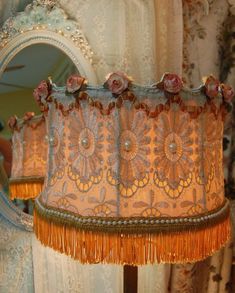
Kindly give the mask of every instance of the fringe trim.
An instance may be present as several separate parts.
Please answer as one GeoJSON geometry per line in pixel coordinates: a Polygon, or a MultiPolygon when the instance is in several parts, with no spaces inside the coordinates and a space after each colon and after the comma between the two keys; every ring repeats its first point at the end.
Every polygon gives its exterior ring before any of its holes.
{"type": "Polygon", "coordinates": [[[66,224],[57,223],[51,219],[49,220],[35,209],[34,212],[34,230],[37,237],[45,246],[48,246],[59,252],[64,253],[83,263],[107,263],[135,265],[140,265],[158,263],[184,263],[200,261],[211,255],[225,245],[230,238],[231,230],[230,215],[214,225],[197,229],[192,228],[186,231],[181,231],[135,234],[109,233],[83,230],[66,224]]]}
{"type": "Polygon", "coordinates": [[[11,200],[16,199],[20,199],[24,200],[31,199],[35,199],[42,191],[44,180],[43,178],[38,178],[34,179],[30,178],[28,181],[26,178],[22,180],[10,180],[9,185],[10,198],[11,200]]]}

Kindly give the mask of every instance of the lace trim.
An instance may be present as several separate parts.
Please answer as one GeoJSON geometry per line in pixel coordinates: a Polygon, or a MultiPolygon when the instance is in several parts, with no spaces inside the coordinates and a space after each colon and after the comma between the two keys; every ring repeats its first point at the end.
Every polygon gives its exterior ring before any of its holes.
{"type": "MultiPolygon", "coordinates": [[[[206,100],[203,106],[199,105],[187,105],[187,102],[183,101],[182,97],[178,95],[173,95],[168,97],[165,104],[161,103],[157,105],[152,110],[151,107],[145,103],[140,101],[132,92],[128,91],[118,97],[115,101],[111,101],[107,106],[98,100],[93,98],[85,92],[81,92],[77,95],[75,95],[74,102],[71,102],[67,107],[62,103],[52,96],[48,96],[47,103],[54,102],[57,109],[61,111],[64,116],[66,116],[74,109],[80,107],[80,101],[87,101],[91,107],[94,107],[98,109],[102,115],[110,115],[115,108],[120,109],[123,105],[124,101],[128,101],[132,103],[136,110],[143,110],[149,118],[156,118],[161,112],[165,111],[169,111],[171,103],[175,103],[179,105],[181,111],[189,113],[191,119],[196,119],[200,114],[209,110],[217,118],[219,114],[223,114],[222,115],[223,120],[227,112],[225,103],[223,103],[218,106],[211,100],[206,100]]],[[[49,104],[41,104],[41,112],[48,112],[49,108],[49,104]]]]}

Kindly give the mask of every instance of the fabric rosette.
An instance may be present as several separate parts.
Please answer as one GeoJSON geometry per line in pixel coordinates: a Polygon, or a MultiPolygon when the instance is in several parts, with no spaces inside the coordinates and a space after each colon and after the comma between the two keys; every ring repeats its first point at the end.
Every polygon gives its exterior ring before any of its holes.
{"type": "Polygon", "coordinates": [[[33,112],[26,112],[23,117],[24,122],[25,121],[28,121],[32,119],[35,115],[35,113],[33,112]]]}
{"type": "Polygon", "coordinates": [[[160,89],[165,91],[166,92],[173,94],[175,94],[179,93],[183,86],[183,83],[181,79],[177,74],[171,73],[165,73],[162,77],[160,82],[156,84],[156,87],[160,89]]]}
{"type": "Polygon", "coordinates": [[[128,89],[130,82],[132,82],[132,79],[124,73],[120,71],[118,71],[116,72],[109,73],[106,77],[106,80],[104,84],[104,86],[108,87],[108,88],[112,93],[114,95],[119,95],[123,93],[124,91],[128,89]]]}
{"type": "Polygon", "coordinates": [[[81,89],[81,88],[86,81],[85,78],[78,75],[71,75],[67,80],[66,84],[66,88],[69,93],[74,93],[81,89]]]}
{"type": "Polygon", "coordinates": [[[224,84],[221,84],[220,86],[224,101],[228,103],[231,103],[234,96],[234,90],[232,86],[224,84]]]}
{"type": "Polygon", "coordinates": [[[8,121],[8,125],[11,130],[14,130],[16,128],[17,124],[17,116],[13,115],[15,116],[11,116],[8,121]]]}
{"type": "Polygon", "coordinates": [[[211,75],[207,77],[205,81],[205,92],[207,96],[207,97],[212,98],[216,98],[218,96],[220,83],[218,82],[220,81],[213,76],[211,75]]]}
{"type": "Polygon", "coordinates": [[[36,89],[34,89],[33,94],[34,97],[36,102],[39,104],[40,104],[42,100],[46,100],[50,93],[51,88],[51,84],[48,82],[44,80],[40,82],[36,89]]]}

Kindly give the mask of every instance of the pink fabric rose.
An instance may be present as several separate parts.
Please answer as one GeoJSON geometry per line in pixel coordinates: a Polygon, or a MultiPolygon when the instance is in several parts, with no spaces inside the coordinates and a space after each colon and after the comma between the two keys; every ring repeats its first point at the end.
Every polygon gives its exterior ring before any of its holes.
{"type": "Polygon", "coordinates": [[[234,95],[234,91],[232,87],[230,85],[222,84],[221,83],[221,88],[224,99],[224,101],[229,102],[227,103],[231,102],[234,95]]]}
{"type": "Polygon", "coordinates": [[[77,91],[81,88],[85,81],[85,78],[82,77],[78,75],[72,75],[67,79],[66,86],[67,90],[69,93],[73,93],[77,91]]]}
{"type": "Polygon", "coordinates": [[[35,113],[33,112],[26,112],[23,117],[23,120],[26,121],[31,120],[35,115],[35,113]]]}
{"type": "Polygon", "coordinates": [[[108,74],[106,77],[106,83],[110,91],[114,94],[118,95],[124,92],[128,87],[131,80],[125,73],[119,71],[108,74]]]}
{"type": "Polygon", "coordinates": [[[33,94],[35,99],[37,103],[41,102],[41,99],[46,99],[48,97],[49,93],[48,83],[44,80],[43,81],[42,80],[36,89],[34,89],[33,94]]]}
{"type": "Polygon", "coordinates": [[[182,89],[183,85],[181,78],[177,75],[175,74],[168,73],[164,74],[162,79],[163,85],[163,89],[168,92],[171,93],[175,94],[177,93],[182,89]]]}
{"type": "Polygon", "coordinates": [[[16,126],[17,124],[17,117],[15,116],[11,116],[8,121],[8,126],[11,127],[9,128],[13,130],[16,126]]]}
{"type": "Polygon", "coordinates": [[[211,75],[208,77],[207,78],[205,84],[206,95],[211,98],[213,98],[217,97],[219,90],[219,80],[216,79],[216,78],[211,75]]]}

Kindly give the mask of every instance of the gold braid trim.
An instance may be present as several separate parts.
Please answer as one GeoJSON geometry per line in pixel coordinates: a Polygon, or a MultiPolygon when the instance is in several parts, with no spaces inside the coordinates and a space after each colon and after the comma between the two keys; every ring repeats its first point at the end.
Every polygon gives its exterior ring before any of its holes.
{"type": "Polygon", "coordinates": [[[34,230],[38,239],[45,245],[51,247],[59,252],[67,254],[83,263],[108,263],[136,265],[142,265],[150,263],[182,263],[199,261],[211,255],[223,246],[230,239],[231,229],[229,210],[221,217],[216,221],[199,225],[193,225],[185,227],[184,223],[175,226],[171,224],[167,224],[167,230],[162,224],[162,229],[159,229],[154,232],[150,230],[151,224],[148,224],[145,228],[145,232],[141,232],[142,228],[138,229],[138,225],[131,231],[119,232],[118,230],[114,231],[96,230],[97,229],[90,230],[65,220],[58,220],[58,218],[42,212],[36,201],[36,207],[34,210],[34,230]]]}
{"type": "Polygon", "coordinates": [[[23,178],[11,179],[10,178],[9,185],[10,197],[12,200],[16,198],[25,200],[30,199],[34,199],[35,198],[41,193],[44,182],[44,178],[42,177],[21,177],[23,178]]]}
{"type": "Polygon", "coordinates": [[[40,199],[37,199],[35,203],[35,208],[40,215],[50,221],[53,221],[62,225],[68,225],[79,229],[98,232],[117,233],[150,233],[179,231],[197,229],[201,229],[208,226],[214,225],[226,218],[229,213],[229,201],[225,200],[222,206],[216,209],[206,213],[195,216],[185,217],[143,217],[139,216],[133,217],[110,217],[88,216],[83,216],[70,212],[69,211],[48,206],[42,203],[40,199]]]}

